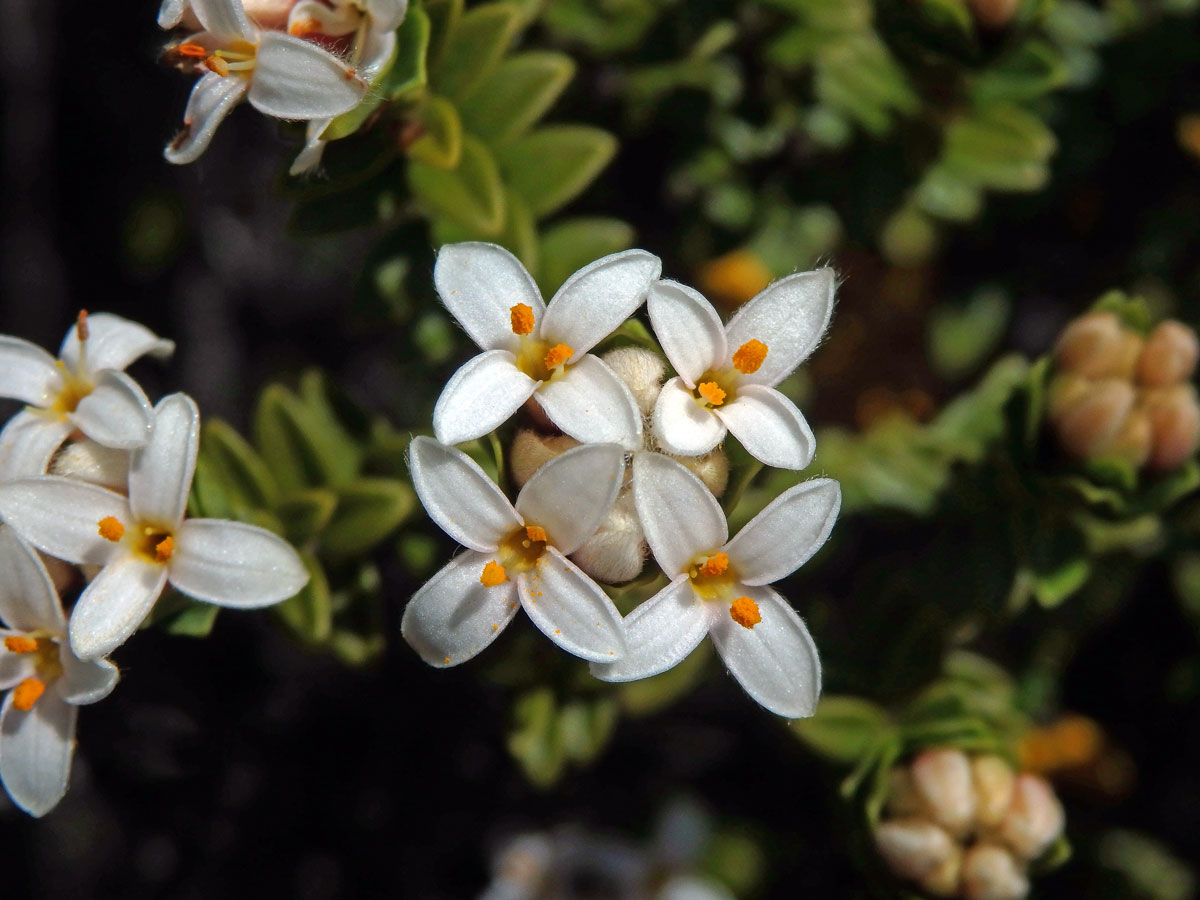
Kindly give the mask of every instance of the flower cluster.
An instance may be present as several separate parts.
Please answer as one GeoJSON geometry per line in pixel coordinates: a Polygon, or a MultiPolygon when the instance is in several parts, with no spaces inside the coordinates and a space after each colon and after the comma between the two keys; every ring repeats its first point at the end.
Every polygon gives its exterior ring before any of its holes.
{"type": "Polygon", "coordinates": [[[292,175],[310,171],[319,164],[324,146],[322,134],[334,118],[356,106],[395,53],[395,31],[407,11],[407,0],[338,0],[334,4],[317,0],[164,0],[157,20],[164,29],[185,28],[187,34],[167,47],[165,58],[186,71],[200,75],[190,96],[182,129],[163,153],[169,162],[181,164],[193,162],[205,151],[222,119],[244,98],[261,113],[280,119],[307,121],[306,143],[291,169],[292,175]]]}
{"type": "Polygon", "coordinates": [[[624,251],[593,262],[571,276],[547,305],[521,263],[505,249],[482,242],[443,246],[433,276],[443,303],[483,351],[455,372],[435,404],[435,438],[417,437],[409,450],[414,487],[430,516],[466,549],[417,592],[404,613],[403,634],[428,664],[447,667],[469,659],[493,641],[521,606],[551,641],[589,662],[594,676],[607,682],[642,679],[676,666],[709,634],[730,672],[757,702],[783,717],[811,716],[820,690],[820,667],[815,647],[801,618],[770,585],[796,570],[827,540],[841,504],[837,482],[812,479],[783,492],[731,539],[719,500],[729,471],[720,443],[730,431],[753,457],[765,465],[802,470],[815,452],[813,434],[796,406],[776,388],[818,344],[832,313],[835,282],[829,269],[797,274],[771,284],[724,323],[704,297],[684,285],[660,279],[661,261],[642,250],[624,251]],[[510,447],[511,475],[521,488],[514,505],[469,456],[451,446],[492,433],[522,409],[532,427],[519,431],[510,447]],[[627,582],[640,574],[648,551],[667,580],[666,586],[623,619],[599,583],[627,582]],[[623,346],[599,357],[589,352],[616,333],[644,303],[662,351],[623,346]],[[676,373],[667,383],[664,356],[676,373]]]}
{"type": "Polygon", "coordinates": [[[140,325],[110,314],[81,315],[61,346],[58,360],[25,340],[0,335],[0,395],[28,404],[0,432],[0,612],[5,627],[0,658],[0,688],[11,688],[0,714],[0,778],[18,806],[40,816],[56,805],[66,789],[74,741],[75,707],[104,698],[116,683],[117,671],[105,658],[139,627],[168,583],[192,598],[228,607],[253,608],[276,603],[300,591],[309,577],[296,551],[284,540],[261,528],[227,520],[187,518],[186,510],[199,443],[199,412],[191,398],[177,392],[152,405],[140,387],[122,370],[143,355],[170,355],[174,346],[140,325]],[[67,618],[58,592],[75,591],[85,582],[67,618]]]}
{"type": "Polygon", "coordinates": [[[1061,835],[1065,820],[1063,809],[1050,785],[1039,776],[1026,773],[1016,774],[1005,760],[992,754],[969,757],[958,749],[938,748],[919,754],[910,765],[893,769],[886,817],[876,828],[875,839],[878,850],[895,876],[917,883],[924,892],[937,897],[961,897],[965,900],[1022,900],[1029,892],[1027,870],[1061,835]]]}

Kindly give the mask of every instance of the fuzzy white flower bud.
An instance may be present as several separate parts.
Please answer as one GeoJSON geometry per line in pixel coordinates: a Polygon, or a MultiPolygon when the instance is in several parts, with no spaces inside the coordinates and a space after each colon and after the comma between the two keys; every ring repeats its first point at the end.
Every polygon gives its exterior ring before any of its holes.
{"type": "Polygon", "coordinates": [[[876,847],[892,872],[902,879],[918,880],[928,875],[959,852],[956,843],[943,829],[924,819],[918,818],[907,818],[880,822],[875,831],[876,847]]]}
{"type": "Polygon", "coordinates": [[[1090,378],[1104,378],[1109,377],[1130,378],[1137,366],[1143,342],[1140,336],[1125,327],[1114,313],[1107,311],[1087,313],[1072,321],[1064,330],[1055,348],[1055,358],[1061,369],[1090,378]]]}
{"type": "Polygon", "coordinates": [[[86,438],[65,444],[51,461],[48,474],[71,478],[108,488],[121,493],[127,493],[127,479],[130,463],[130,452],[106,447],[90,439],[86,438]]]}
{"type": "Polygon", "coordinates": [[[651,351],[640,347],[629,346],[615,349],[603,355],[602,359],[627,385],[644,416],[650,415],[660,392],[666,372],[665,363],[659,355],[651,351]]]}
{"type": "Polygon", "coordinates": [[[1200,443],[1200,407],[1194,386],[1185,383],[1144,391],[1144,405],[1153,435],[1153,447],[1149,455],[1149,465],[1161,471],[1167,471],[1178,467],[1194,455],[1200,443]]]}
{"type": "Polygon", "coordinates": [[[1073,404],[1062,412],[1058,419],[1058,435],[1063,448],[1072,456],[1078,459],[1091,459],[1114,438],[1124,422],[1136,399],[1135,389],[1129,382],[1115,378],[1109,378],[1093,383],[1089,390],[1073,404]]]}
{"type": "Polygon", "coordinates": [[[585,573],[602,582],[613,584],[629,581],[641,573],[648,552],[648,548],[633,500],[632,491],[626,489],[619,496],[593,536],[572,554],[571,558],[585,573]]]}
{"type": "Polygon", "coordinates": [[[978,844],[970,849],[964,858],[962,870],[962,896],[967,900],[1022,900],[1029,893],[1029,883],[1022,867],[1006,849],[990,844],[978,844]]]}
{"type": "Polygon", "coordinates": [[[1001,822],[999,833],[1004,842],[1020,857],[1026,860],[1036,859],[1060,836],[1065,824],[1065,814],[1062,806],[1049,783],[1039,776],[1026,773],[1017,777],[1014,787],[1011,806],[1001,822]]]}
{"type": "Polygon", "coordinates": [[[509,460],[510,472],[517,487],[523,487],[537,469],[546,462],[579,445],[578,441],[566,435],[544,435],[529,429],[523,429],[517,432],[509,449],[509,460]]]}
{"type": "Polygon", "coordinates": [[[980,828],[991,829],[998,827],[1010,806],[1014,789],[1015,775],[1010,765],[1001,757],[994,755],[982,755],[971,759],[972,778],[976,794],[977,821],[980,828]]]}
{"type": "Polygon", "coordinates": [[[700,479],[714,496],[721,497],[727,487],[729,472],[729,461],[722,449],[718,448],[702,456],[696,457],[673,457],[690,470],[700,479]]]}
{"type": "Polygon", "coordinates": [[[1149,335],[1138,362],[1137,375],[1140,382],[1146,386],[1160,387],[1178,383],[1191,377],[1200,358],[1200,343],[1194,330],[1178,321],[1168,320],[1160,323],[1149,335]]]}
{"type": "Polygon", "coordinates": [[[926,751],[917,757],[911,765],[914,786],[932,820],[957,837],[961,837],[971,830],[975,822],[976,800],[969,759],[962,751],[950,748],[938,748],[926,751]]]}

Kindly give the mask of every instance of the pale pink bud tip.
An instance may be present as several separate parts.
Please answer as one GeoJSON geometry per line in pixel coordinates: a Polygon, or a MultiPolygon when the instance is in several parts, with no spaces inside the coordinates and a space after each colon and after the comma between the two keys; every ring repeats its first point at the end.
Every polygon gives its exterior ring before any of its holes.
{"type": "Polygon", "coordinates": [[[961,836],[970,831],[974,824],[976,805],[970,763],[963,751],[947,748],[941,748],[926,751],[916,758],[911,765],[914,787],[924,803],[931,818],[954,835],[961,836]]]}
{"type": "Polygon", "coordinates": [[[1124,326],[1116,315],[1109,311],[1089,313],[1069,323],[1063,332],[1055,348],[1055,358],[1061,369],[1089,378],[1121,377],[1128,378],[1132,376],[1142,350],[1142,339],[1124,326]]]}
{"type": "Polygon", "coordinates": [[[1159,387],[1179,383],[1191,377],[1200,358],[1200,340],[1193,329],[1177,321],[1168,320],[1159,324],[1148,337],[1138,362],[1137,374],[1139,381],[1148,386],[1159,387]]]}
{"type": "Polygon", "coordinates": [[[1078,459],[1091,459],[1100,452],[1118,433],[1135,401],[1136,391],[1130,383],[1114,378],[1110,378],[1096,383],[1060,415],[1057,424],[1059,438],[1065,452],[1078,459]]]}
{"type": "Polygon", "coordinates": [[[963,882],[962,895],[966,900],[1022,900],[1029,893],[1029,883],[1022,867],[1007,850],[994,845],[980,844],[968,851],[963,862],[962,875],[963,882]]]}
{"type": "Polygon", "coordinates": [[[1001,757],[993,755],[984,755],[973,758],[971,764],[973,781],[977,799],[977,820],[980,827],[986,829],[997,828],[1010,806],[1016,777],[1011,766],[1001,757]]]}
{"type": "Polygon", "coordinates": [[[958,853],[958,847],[949,835],[942,829],[926,820],[913,818],[887,821],[880,824],[875,831],[876,847],[891,871],[900,879],[920,880],[958,853]]]}
{"type": "Polygon", "coordinates": [[[1023,774],[1018,777],[1014,786],[1012,803],[1000,826],[1000,836],[1016,855],[1026,860],[1037,859],[1061,834],[1065,824],[1065,814],[1062,806],[1049,783],[1038,775],[1023,774]]]}
{"type": "Polygon", "coordinates": [[[1195,390],[1190,384],[1181,384],[1155,390],[1144,400],[1153,436],[1153,445],[1148,461],[1150,466],[1161,471],[1166,471],[1176,468],[1194,456],[1200,443],[1200,411],[1195,390]]]}

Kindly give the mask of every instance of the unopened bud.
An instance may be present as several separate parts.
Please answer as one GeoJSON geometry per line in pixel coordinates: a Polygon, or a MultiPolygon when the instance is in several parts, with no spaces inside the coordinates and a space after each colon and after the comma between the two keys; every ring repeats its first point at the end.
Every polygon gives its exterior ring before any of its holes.
{"type": "Polygon", "coordinates": [[[723,450],[719,448],[698,457],[674,457],[700,479],[714,496],[721,497],[727,487],[729,472],[729,461],[723,450]]]}
{"type": "Polygon", "coordinates": [[[1200,354],[1200,343],[1194,330],[1178,321],[1168,320],[1159,324],[1148,336],[1138,362],[1137,375],[1140,382],[1146,386],[1160,387],[1178,383],[1187,380],[1194,373],[1200,354]]]}
{"type": "Polygon", "coordinates": [[[944,830],[927,820],[918,818],[883,821],[876,827],[875,834],[876,847],[892,872],[901,879],[920,880],[953,857],[958,851],[958,846],[944,830]]]}
{"type": "Polygon", "coordinates": [[[1151,467],[1163,471],[1175,469],[1194,455],[1200,442],[1200,407],[1194,386],[1187,384],[1178,384],[1169,387],[1144,391],[1144,407],[1149,417],[1153,436],[1153,443],[1148,462],[1151,467]]]}
{"type": "Polygon", "coordinates": [[[1029,883],[1023,868],[1006,849],[990,844],[978,844],[970,849],[965,856],[962,869],[962,896],[967,900],[1022,900],[1029,893],[1029,883]]]}
{"type": "Polygon", "coordinates": [[[938,748],[921,753],[911,764],[914,785],[932,820],[954,835],[960,837],[970,831],[974,824],[976,805],[970,762],[962,751],[950,748],[938,748]]]}
{"type": "Polygon", "coordinates": [[[954,844],[952,855],[916,881],[923,891],[935,897],[952,897],[957,895],[959,890],[963,857],[963,852],[960,845],[954,844]]]}
{"type": "Polygon", "coordinates": [[[1136,367],[1143,343],[1141,337],[1126,327],[1113,312],[1100,311],[1086,314],[1072,321],[1064,330],[1055,348],[1056,361],[1060,369],[1090,378],[1131,377],[1136,367]]]}
{"type": "Polygon", "coordinates": [[[106,447],[86,438],[65,444],[53,458],[49,468],[49,474],[66,477],[108,488],[121,493],[127,493],[127,479],[130,463],[130,452],[106,447]]]}
{"type": "Polygon", "coordinates": [[[579,445],[578,441],[565,435],[545,435],[529,429],[523,429],[517,432],[509,449],[509,463],[511,476],[518,488],[524,486],[540,466],[552,459],[579,445]]]}
{"type": "Polygon", "coordinates": [[[1036,859],[1061,835],[1065,824],[1065,814],[1062,806],[1049,783],[1039,776],[1025,773],[1017,777],[1014,787],[1012,802],[1000,825],[1000,837],[1016,855],[1026,860],[1036,859]]]}
{"type": "Polygon", "coordinates": [[[1112,440],[1124,422],[1135,400],[1136,392],[1131,383],[1115,378],[1109,378],[1094,383],[1086,393],[1060,415],[1056,424],[1060,441],[1067,453],[1078,459],[1089,459],[1112,440]]]}
{"type": "Polygon", "coordinates": [[[914,816],[923,816],[925,812],[923,801],[917,792],[909,768],[902,766],[895,766],[889,772],[886,810],[890,817],[899,818],[914,816]]]}
{"type": "Polygon", "coordinates": [[[994,755],[981,755],[971,760],[972,778],[975,790],[977,803],[977,821],[980,828],[990,829],[998,827],[1009,808],[1013,794],[1015,775],[1010,765],[1001,757],[994,755]]]}
{"type": "Polygon", "coordinates": [[[243,7],[247,17],[262,29],[277,30],[285,30],[291,8],[296,5],[297,0],[243,0],[243,7]]]}
{"type": "Polygon", "coordinates": [[[1154,445],[1153,432],[1150,416],[1143,410],[1134,408],[1125,418],[1121,425],[1111,439],[1096,451],[1097,457],[1121,459],[1128,462],[1137,469],[1143,466],[1149,458],[1154,445]]]}
{"type": "Polygon", "coordinates": [[[1090,391],[1093,385],[1093,380],[1071,372],[1061,372],[1052,379],[1048,388],[1048,415],[1051,421],[1056,422],[1090,391]]]}
{"type": "Polygon", "coordinates": [[[611,584],[623,583],[634,578],[642,571],[648,550],[631,491],[627,489],[620,494],[595,533],[571,555],[571,559],[586,573],[599,581],[611,584]]]}
{"type": "Polygon", "coordinates": [[[983,26],[987,28],[999,29],[1008,25],[1020,4],[1020,0],[968,0],[968,4],[976,20],[983,26]]]}
{"type": "Polygon", "coordinates": [[[648,416],[653,409],[662,386],[666,371],[664,362],[659,355],[647,349],[632,346],[618,348],[602,355],[602,359],[622,380],[630,390],[643,415],[648,416]]]}

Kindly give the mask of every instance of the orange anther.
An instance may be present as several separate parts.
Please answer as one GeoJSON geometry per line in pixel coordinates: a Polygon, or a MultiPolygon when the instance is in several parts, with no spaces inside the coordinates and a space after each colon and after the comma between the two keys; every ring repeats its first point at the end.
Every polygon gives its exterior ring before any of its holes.
{"type": "Polygon", "coordinates": [[[520,335],[527,335],[533,331],[535,323],[533,309],[527,304],[519,303],[510,308],[511,329],[514,333],[520,335]]]}
{"type": "Polygon", "coordinates": [[[528,539],[534,542],[545,542],[548,540],[546,532],[542,527],[534,525],[527,525],[525,528],[528,539]]]}
{"type": "Polygon", "coordinates": [[[313,18],[299,19],[290,25],[288,30],[290,34],[297,37],[304,38],[314,33],[320,32],[321,28],[321,23],[313,18]]]}
{"type": "Polygon", "coordinates": [[[497,586],[503,583],[507,580],[507,574],[503,566],[495,561],[490,561],[485,565],[479,581],[486,587],[492,587],[497,586]]]}
{"type": "Polygon", "coordinates": [[[715,382],[702,382],[697,387],[697,391],[704,400],[709,404],[713,406],[718,406],[722,404],[726,396],[726,392],[719,387],[715,382]]]}
{"type": "Polygon", "coordinates": [[[211,55],[205,61],[206,67],[212,72],[222,77],[228,76],[230,70],[227,62],[219,56],[211,55]]]}
{"type": "Polygon", "coordinates": [[[547,369],[553,369],[563,364],[573,355],[574,351],[570,346],[560,343],[551,348],[545,355],[544,359],[544,363],[547,369]]]}
{"type": "Polygon", "coordinates": [[[4,644],[7,650],[13,653],[21,654],[33,652],[37,649],[38,643],[36,639],[27,636],[19,635],[5,637],[4,644]]]}
{"type": "Polygon", "coordinates": [[[729,561],[727,554],[720,552],[709,557],[699,567],[700,574],[709,577],[721,575],[728,569],[729,561]]]}
{"type": "Polygon", "coordinates": [[[107,540],[115,543],[120,541],[124,534],[125,530],[123,525],[119,520],[112,516],[108,516],[98,521],[98,533],[107,540]]]}
{"type": "Polygon", "coordinates": [[[81,309],[78,314],[76,325],[77,336],[80,342],[84,342],[88,339],[89,333],[87,322],[87,310],[81,309]]]}
{"type": "Polygon", "coordinates": [[[179,54],[186,57],[201,59],[209,55],[209,51],[204,47],[200,45],[191,43],[181,43],[176,49],[179,54]]]}
{"type": "Polygon", "coordinates": [[[166,562],[174,554],[175,546],[172,536],[168,535],[160,542],[155,547],[155,553],[156,559],[160,562],[166,562]]]}
{"type": "Polygon", "coordinates": [[[752,374],[760,368],[768,352],[767,345],[755,339],[753,339],[743,344],[733,355],[732,360],[734,367],[744,374],[752,374]]]}
{"type": "Polygon", "coordinates": [[[13,705],[20,710],[28,712],[45,691],[46,684],[36,677],[29,677],[20,682],[13,690],[13,705]]]}
{"type": "Polygon", "coordinates": [[[757,603],[749,597],[742,596],[733,601],[730,610],[730,616],[736,623],[748,629],[752,629],[756,625],[761,622],[761,616],[757,603]]]}
{"type": "Polygon", "coordinates": [[[449,664],[451,661],[450,657],[446,656],[443,660],[444,664],[449,664]]]}

